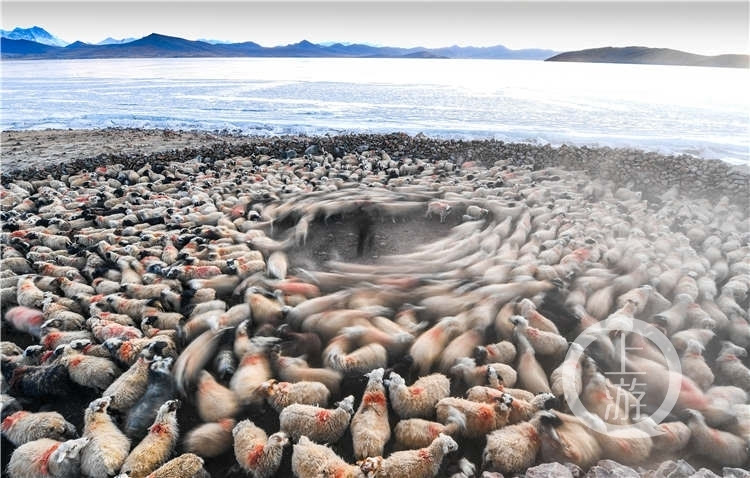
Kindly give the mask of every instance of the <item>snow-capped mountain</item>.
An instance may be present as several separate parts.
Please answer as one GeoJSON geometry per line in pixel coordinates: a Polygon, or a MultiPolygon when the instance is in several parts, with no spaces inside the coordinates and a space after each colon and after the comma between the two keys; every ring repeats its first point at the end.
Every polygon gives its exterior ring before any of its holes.
{"type": "Polygon", "coordinates": [[[28,40],[47,45],[63,47],[69,44],[68,43],[52,35],[43,28],[36,26],[29,28],[23,28],[17,27],[10,31],[6,30],[0,30],[0,36],[10,39],[19,40],[28,40]]]}
{"type": "Polygon", "coordinates": [[[122,44],[129,43],[136,40],[136,38],[129,38],[117,39],[110,37],[109,37],[95,44],[100,45],[122,44]]]}

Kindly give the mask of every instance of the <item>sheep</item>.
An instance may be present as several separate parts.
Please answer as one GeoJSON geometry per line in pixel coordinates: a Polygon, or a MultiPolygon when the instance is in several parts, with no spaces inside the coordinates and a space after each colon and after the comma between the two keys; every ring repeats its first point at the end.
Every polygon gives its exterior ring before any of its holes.
{"type": "Polygon", "coordinates": [[[301,478],[335,477],[339,478],[365,478],[365,475],[359,467],[349,464],[343,460],[333,451],[327,446],[316,444],[307,437],[303,435],[299,439],[298,443],[294,445],[291,463],[293,473],[296,477],[301,478]]]}
{"type": "Polygon", "coordinates": [[[278,356],[275,361],[279,377],[282,380],[294,383],[302,381],[310,381],[323,383],[335,397],[338,393],[343,376],[340,372],[327,368],[310,368],[304,359],[296,357],[278,356]]]}
{"type": "Polygon", "coordinates": [[[110,476],[115,474],[121,467],[128,455],[130,448],[130,439],[118,429],[107,412],[111,401],[111,397],[105,397],[93,401],[86,409],[84,417],[84,428],[83,437],[91,439],[81,454],[81,470],[84,475],[91,476],[110,476]]]}
{"type": "Polygon", "coordinates": [[[543,356],[561,357],[569,347],[567,341],[563,336],[556,332],[551,332],[530,326],[526,318],[519,316],[513,316],[510,320],[515,326],[518,333],[523,335],[529,342],[533,348],[536,354],[543,356]]]}
{"type": "Polygon", "coordinates": [[[454,412],[454,409],[465,415],[466,425],[463,435],[467,437],[481,437],[494,430],[507,424],[510,411],[510,406],[513,400],[510,395],[504,394],[494,404],[475,402],[459,398],[451,397],[445,398],[439,401],[436,407],[437,418],[439,422],[446,423],[454,412]]]}
{"type": "Polygon", "coordinates": [[[744,366],[741,359],[747,356],[747,351],[740,347],[729,341],[723,341],[720,353],[716,360],[716,374],[727,383],[737,386],[750,393],[750,369],[744,366]]]}
{"type": "Polygon", "coordinates": [[[151,361],[141,356],[128,370],[123,373],[103,392],[102,396],[108,396],[113,397],[109,408],[122,412],[128,411],[140,398],[145,393],[148,383],[148,373],[151,361]]]}
{"type": "Polygon", "coordinates": [[[261,392],[261,385],[272,377],[271,367],[265,352],[260,347],[252,346],[250,350],[242,357],[238,369],[235,373],[230,381],[230,387],[239,399],[242,405],[260,404],[263,400],[263,396],[261,392]]]}
{"type": "Polygon", "coordinates": [[[331,410],[309,405],[297,404],[290,405],[283,410],[279,417],[281,430],[285,432],[294,440],[303,435],[317,442],[330,443],[338,441],[347,429],[353,412],[353,403],[354,399],[351,395],[336,404],[338,408],[331,410]]]}
{"type": "Polygon", "coordinates": [[[27,333],[37,338],[41,338],[41,327],[44,321],[43,311],[23,306],[17,306],[6,311],[3,317],[13,328],[19,331],[27,333]]]}
{"type": "Polygon", "coordinates": [[[211,458],[218,456],[230,449],[232,445],[232,431],[236,423],[234,419],[222,419],[217,422],[205,423],[195,428],[188,433],[184,440],[184,449],[189,452],[194,453],[202,457],[211,458]]]}
{"type": "Polygon", "coordinates": [[[512,387],[516,384],[518,374],[514,368],[509,365],[501,363],[492,363],[481,366],[477,366],[475,360],[469,357],[465,357],[458,360],[456,364],[451,369],[452,376],[460,378],[463,383],[468,387],[487,384],[489,371],[492,368],[500,383],[507,386],[512,387]]]}
{"type": "Polygon", "coordinates": [[[347,375],[358,375],[366,373],[377,368],[384,368],[387,364],[387,352],[384,346],[377,343],[373,343],[350,351],[352,341],[345,336],[341,335],[332,339],[328,345],[323,351],[323,361],[326,366],[347,375]]]}
{"type": "Polygon", "coordinates": [[[648,433],[635,427],[628,427],[609,429],[601,418],[587,411],[583,419],[584,419],[592,431],[592,435],[598,440],[603,452],[603,456],[621,463],[629,465],[635,465],[643,463],[651,454],[653,446],[652,440],[648,433]]]}
{"type": "Polygon", "coordinates": [[[480,364],[491,363],[495,363],[512,364],[516,356],[516,348],[510,341],[502,341],[497,343],[483,346],[481,345],[476,347],[473,352],[475,360],[480,364]]]}
{"type": "Polygon", "coordinates": [[[541,458],[546,462],[554,461],[563,462],[571,462],[583,469],[587,469],[601,459],[603,452],[598,440],[589,432],[589,428],[576,417],[558,412],[552,412],[552,416],[548,416],[542,421],[541,434],[541,458]]]}
{"type": "Polygon", "coordinates": [[[236,425],[232,431],[234,442],[234,453],[240,467],[254,478],[267,478],[274,475],[278,469],[282,458],[284,446],[289,443],[286,432],[278,432],[268,437],[264,431],[249,420],[243,420],[236,425]]]}
{"type": "Polygon", "coordinates": [[[742,467],[748,460],[750,456],[746,440],[728,432],[709,427],[705,422],[703,415],[698,411],[690,409],[684,411],[687,415],[687,424],[691,431],[690,446],[698,454],[727,467],[742,467]]]}
{"type": "Polygon", "coordinates": [[[449,416],[444,424],[439,423],[417,418],[400,420],[397,424],[394,430],[397,449],[413,449],[426,448],[436,438],[441,434],[452,436],[465,433],[466,423],[466,416],[454,408],[449,411],[449,416]]]}
{"type": "Polygon", "coordinates": [[[418,337],[411,346],[409,353],[414,360],[414,364],[419,375],[422,376],[429,374],[433,365],[438,359],[443,350],[450,340],[461,331],[458,320],[454,317],[446,317],[418,337]]]}
{"type": "Polygon", "coordinates": [[[382,456],[384,447],[392,435],[388,419],[388,410],[385,389],[383,385],[383,368],[378,368],[367,374],[368,382],[360,406],[351,421],[351,431],[355,459],[363,459],[369,456],[382,456]]]}
{"type": "Polygon", "coordinates": [[[76,430],[73,425],[65,420],[63,416],[56,412],[43,412],[33,413],[25,411],[18,411],[7,417],[2,422],[2,433],[13,445],[18,446],[31,441],[43,438],[47,438],[55,440],[62,440],[66,438],[72,438],[76,436],[76,430]]]}
{"type": "Polygon", "coordinates": [[[210,478],[208,472],[203,468],[204,460],[198,456],[192,453],[185,453],[172,459],[145,477],[148,478],[210,478]]]}
{"type": "Polygon", "coordinates": [[[458,449],[457,443],[449,436],[441,434],[427,447],[417,450],[411,450],[395,452],[385,459],[381,457],[367,458],[360,467],[368,477],[385,478],[431,478],[436,476],[442,463],[443,458],[448,454],[458,449]]]}
{"type": "Polygon", "coordinates": [[[712,384],[714,380],[714,375],[710,368],[707,364],[702,354],[705,348],[701,343],[695,340],[689,340],[686,349],[681,358],[681,369],[684,375],[690,378],[703,390],[707,390],[712,384]]]}
{"type": "Polygon", "coordinates": [[[62,364],[57,364],[38,366],[17,366],[6,357],[2,357],[2,371],[4,378],[8,381],[12,391],[25,397],[30,398],[55,397],[67,397],[74,393],[75,385],[70,378],[66,367],[62,364]]]}
{"type": "Polygon", "coordinates": [[[434,416],[436,404],[442,399],[450,395],[450,381],[445,375],[437,373],[420,378],[407,388],[403,377],[392,371],[387,382],[392,407],[400,418],[429,418],[434,416]]]}
{"type": "Polygon", "coordinates": [[[80,476],[81,470],[80,463],[82,450],[89,444],[89,438],[83,438],[61,442],[46,438],[28,442],[18,447],[13,453],[8,463],[7,470],[9,478],[75,478],[80,476]]]}
{"type": "MultiPolygon", "coordinates": [[[[542,393],[551,393],[551,391],[547,376],[544,370],[536,359],[535,354],[535,350],[524,335],[518,333],[517,338],[518,355],[517,360],[516,370],[518,370],[518,377],[521,387],[535,394],[542,393]]],[[[507,385],[512,386],[512,385],[504,381],[507,385]]]]}
{"type": "Polygon", "coordinates": [[[146,433],[146,429],[154,420],[161,405],[175,396],[175,387],[170,368],[173,359],[156,359],[149,367],[148,378],[148,384],[145,392],[128,412],[123,429],[127,436],[132,439],[141,439],[146,433]]]}
{"type": "Polygon", "coordinates": [[[546,419],[553,419],[554,415],[544,412],[538,412],[530,420],[507,426],[491,432],[487,435],[486,444],[482,455],[483,469],[500,473],[509,476],[520,473],[535,463],[537,455],[541,447],[540,430],[542,426],[542,421],[546,419]]]}
{"type": "Polygon", "coordinates": [[[663,422],[654,427],[661,432],[652,436],[652,443],[654,452],[662,453],[666,455],[675,453],[684,449],[688,444],[690,440],[691,434],[690,428],[685,423],[674,421],[676,422],[663,422]]]}
{"type": "Polygon", "coordinates": [[[240,407],[238,398],[235,392],[217,382],[210,373],[204,370],[201,374],[198,385],[198,389],[195,396],[197,411],[202,420],[206,422],[214,422],[224,418],[233,418],[238,412],[240,407]]]}
{"type": "Polygon", "coordinates": [[[67,346],[59,346],[55,351],[55,355],[62,355],[58,362],[65,365],[68,370],[71,379],[80,385],[96,389],[97,391],[101,392],[107,389],[121,373],[120,369],[110,360],[103,358],[76,353],[68,344],[67,346]],[[59,347],[63,347],[62,351],[59,347]]]}
{"type": "Polygon", "coordinates": [[[476,328],[472,328],[455,337],[442,351],[438,365],[438,369],[443,373],[448,373],[453,365],[455,365],[460,358],[471,355],[475,348],[483,343],[484,337],[483,331],[476,328]]]}
{"type": "Polygon", "coordinates": [[[130,478],[143,478],[166,462],[173,452],[178,439],[179,433],[176,412],[180,404],[179,400],[169,400],[160,407],[153,425],[149,428],[149,432],[143,439],[130,453],[122,465],[121,472],[128,474],[130,478]]]}
{"type": "Polygon", "coordinates": [[[263,383],[261,388],[265,394],[267,403],[275,410],[279,413],[285,408],[294,403],[313,405],[324,407],[328,405],[330,394],[329,389],[323,384],[319,382],[314,382],[302,381],[294,383],[286,382],[278,382],[274,378],[263,383]]]}

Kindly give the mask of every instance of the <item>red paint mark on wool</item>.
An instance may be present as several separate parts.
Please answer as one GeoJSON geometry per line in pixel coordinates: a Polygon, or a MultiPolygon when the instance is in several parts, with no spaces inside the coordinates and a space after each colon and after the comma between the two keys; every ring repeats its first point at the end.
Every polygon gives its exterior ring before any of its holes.
{"type": "Polygon", "coordinates": [[[69,361],[69,366],[72,368],[74,368],[80,365],[83,360],[83,357],[78,356],[73,358],[69,361]]]}
{"type": "Polygon", "coordinates": [[[16,422],[24,417],[30,413],[26,411],[19,411],[5,418],[2,422],[1,429],[5,431],[9,430],[16,422]]]}
{"type": "Polygon", "coordinates": [[[368,392],[364,394],[363,401],[365,405],[376,404],[385,405],[386,401],[385,396],[382,392],[368,392]]]}
{"type": "Polygon", "coordinates": [[[49,460],[51,456],[59,447],[62,443],[57,443],[52,446],[43,453],[39,460],[40,470],[43,475],[49,474],[48,466],[49,460]]]}
{"type": "Polygon", "coordinates": [[[484,405],[479,408],[477,414],[478,418],[483,421],[487,421],[494,420],[494,411],[491,405],[484,405]]]}
{"type": "Polygon", "coordinates": [[[418,451],[418,455],[421,460],[427,461],[431,461],[432,457],[428,449],[427,448],[423,448],[418,451]]]}
{"type": "Polygon", "coordinates": [[[53,351],[51,350],[47,350],[49,351],[44,352],[41,357],[40,359],[40,363],[43,364],[47,362],[49,358],[53,355],[53,351]]]}
{"type": "Polygon", "coordinates": [[[123,359],[129,357],[133,352],[133,346],[131,342],[130,341],[126,341],[121,344],[120,350],[119,348],[118,354],[122,360],[123,359]]]}
{"type": "Polygon", "coordinates": [[[253,467],[257,466],[258,463],[263,454],[264,446],[263,444],[256,444],[247,455],[246,458],[248,466],[253,467]]]}
{"type": "Polygon", "coordinates": [[[437,424],[430,424],[428,427],[428,432],[431,438],[436,438],[443,431],[443,427],[441,425],[437,424]]]}
{"type": "Polygon", "coordinates": [[[158,423],[153,425],[149,428],[150,433],[161,436],[169,433],[169,428],[161,423],[158,423]]]}
{"type": "Polygon", "coordinates": [[[253,354],[255,355],[249,355],[242,359],[241,366],[252,365],[254,365],[258,364],[261,360],[261,356],[257,355],[253,354]]]}
{"type": "Polygon", "coordinates": [[[422,394],[424,390],[420,387],[412,387],[410,390],[410,391],[413,396],[418,396],[422,394]]]}
{"type": "Polygon", "coordinates": [[[322,410],[318,412],[317,412],[315,416],[317,421],[320,423],[325,423],[329,420],[331,416],[331,412],[328,410],[322,410]]]}
{"type": "Polygon", "coordinates": [[[61,337],[61,333],[57,332],[52,332],[48,334],[47,334],[42,341],[43,346],[47,349],[52,349],[57,340],[61,337]]]}

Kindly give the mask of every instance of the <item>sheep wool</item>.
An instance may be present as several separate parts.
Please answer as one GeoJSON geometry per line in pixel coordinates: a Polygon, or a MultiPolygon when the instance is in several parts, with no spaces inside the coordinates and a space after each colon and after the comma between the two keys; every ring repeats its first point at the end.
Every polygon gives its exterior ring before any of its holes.
{"type": "Polygon", "coordinates": [[[445,375],[438,373],[419,378],[412,385],[407,387],[403,378],[393,371],[388,380],[389,394],[394,411],[402,418],[429,418],[434,416],[436,404],[442,399],[448,397],[450,393],[450,381],[445,375]]]}
{"type": "Polygon", "coordinates": [[[447,423],[449,418],[457,411],[465,415],[466,425],[463,435],[472,438],[479,438],[496,429],[506,425],[508,421],[510,410],[510,405],[513,400],[511,396],[505,394],[493,403],[484,403],[474,402],[460,398],[450,397],[440,400],[436,408],[438,421],[442,423],[447,423]]]}
{"type": "Polygon", "coordinates": [[[235,425],[235,420],[231,419],[222,419],[217,422],[207,423],[200,425],[189,432],[186,436],[184,442],[184,447],[186,451],[193,453],[201,457],[210,458],[218,456],[229,450],[232,445],[232,430],[235,425]]]}
{"type": "Polygon", "coordinates": [[[294,441],[303,435],[314,441],[324,443],[330,443],[338,441],[343,435],[347,428],[353,412],[353,404],[354,398],[350,395],[337,404],[337,408],[332,410],[309,405],[293,404],[285,408],[280,415],[281,430],[288,434],[294,441]]]}
{"type": "Polygon", "coordinates": [[[379,457],[367,458],[360,467],[369,477],[386,478],[431,478],[436,476],[440,468],[444,456],[458,449],[458,445],[450,436],[440,434],[428,447],[417,450],[411,450],[395,452],[386,459],[379,457]]]}
{"type": "Polygon", "coordinates": [[[65,420],[63,416],[56,412],[43,412],[33,413],[25,411],[19,411],[7,417],[2,422],[2,433],[13,445],[18,446],[31,441],[43,438],[47,438],[55,440],[62,440],[66,438],[73,438],[76,434],[76,430],[73,425],[65,420]]]}
{"type": "Polygon", "coordinates": [[[259,404],[264,400],[261,391],[261,387],[264,382],[272,378],[271,368],[267,357],[264,352],[252,350],[247,352],[240,362],[239,367],[233,376],[230,381],[230,389],[240,398],[240,403],[244,405],[259,404]]]}
{"type": "Polygon", "coordinates": [[[239,401],[235,392],[217,382],[209,372],[203,370],[200,375],[196,397],[198,414],[204,422],[214,422],[224,418],[233,418],[239,411],[239,401]]]}
{"type": "Polygon", "coordinates": [[[392,435],[388,419],[388,410],[383,379],[384,369],[378,368],[365,375],[369,378],[360,406],[351,421],[351,431],[355,459],[363,459],[370,456],[382,456],[384,447],[392,435]]]}
{"type": "Polygon", "coordinates": [[[93,476],[107,476],[114,475],[121,467],[128,455],[130,448],[130,441],[113,422],[107,411],[111,401],[111,397],[105,397],[93,401],[85,411],[84,420],[85,425],[83,437],[91,439],[84,449],[81,458],[81,470],[84,475],[93,476]]]}
{"type": "Polygon", "coordinates": [[[424,448],[430,445],[431,442],[441,434],[452,436],[464,431],[466,424],[466,416],[462,413],[455,409],[450,409],[450,414],[445,424],[439,423],[417,418],[401,420],[397,424],[395,428],[396,445],[401,449],[415,449],[424,448]]]}
{"type": "Polygon", "coordinates": [[[335,477],[339,478],[365,478],[365,475],[359,467],[351,465],[342,459],[332,450],[327,446],[316,444],[304,435],[299,438],[298,443],[294,445],[291,463],[293,473],[296,477],[301,478],[335,477]]]}
{"type": "Polygon", "coordinates": [[[111,396],[112,400],[110,408],[114,410],[123,411],[129,410],[145,392],[148,384],[148,371],[151,362],[144,357],[140,357],[130,368],[121,375],[103,392],[102,396],[111,396]]]}
{"type": "Polygon", "coordinates": [[[209,474],[203,467],[204,462],[202,458],[192,453],[185,453],[169,461],[148,475],[147,478],[210,478],[209,474]]]}
{"type": "Polygon", "coordinates": [[[235,456],[240,466],[254,478],[267,478],[273,476],[278,469],[281,462],[284,447],[288,442],[287,435],[283,432],[279,432],[268,437],[264,431],[249,420],[243,420],[236,425],[232,431],[234,442],[234,450],[235,456]]]}
{"type": "Polygon", "coordinates": [[[521,472],[534,464],[541,445],[541,439],[539,433],[541,422],[541,414],[537,414],[531,420],[504,427],[488,434],[485,448],[483,454],[483,468],[492,471],[501,473],[509,476],[521,472]]]}
{"type": "Polygon", "coordinates": [[[90,441],[86,438],[61,442],[46,438],[24,443],[14,451],[7,466],[7,473],[10,478],[75,478],[81,475],[80,462],[80,453],[90,441]]]}
{"type": "Polygon", "coordinates": [[[127,473],[130,478],[143,478],[166,462],[174,450],[179,434],[176,412],[180,402],[176,400],[169,400],[162,405],[157,412],[157,416],[147,435],[130,453],[122,466],[121,472],[127,473]]]}
{"type": "Polygon", "coordinates": [[[286,382],[279,382],[274,379],[264,382],[262,388],[266,395],[266,400],[271,407],[279,413],[288,406],[295,403],[326,407],[329,401],[330,393],[329,389],[321,382],[302,381],[294,383],[286,382]]]}

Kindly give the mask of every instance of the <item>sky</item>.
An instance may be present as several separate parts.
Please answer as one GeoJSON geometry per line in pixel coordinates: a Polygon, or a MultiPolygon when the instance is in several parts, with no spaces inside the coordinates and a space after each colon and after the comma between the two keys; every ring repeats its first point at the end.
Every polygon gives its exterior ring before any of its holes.
{"type": "Polygon", "coordinates": [[[619,1],[615,0],[550,2],[541,0],[468,2],[450,1],[359,1],[337,2],[302,1],[187,1],[183,0],[141,1],[104,0],[95,1],[37,0],[1,0],[0,11],[3,29],[38,25],[66,41],[98,42],[106,38],[141,37],[154,32],[191,39],[211,39],[229,41],[254,41],[264,46],[288,44],[305,39],[317,43],[335,41],[409,47],[417,46],[434,47],[454,45],[487,46],[501,44],[513,49],[542,48],[563,51],[609,46],[640,46],[673,48],[700,54],[746,53],[750,50],[749,1],[619,1]]]}

